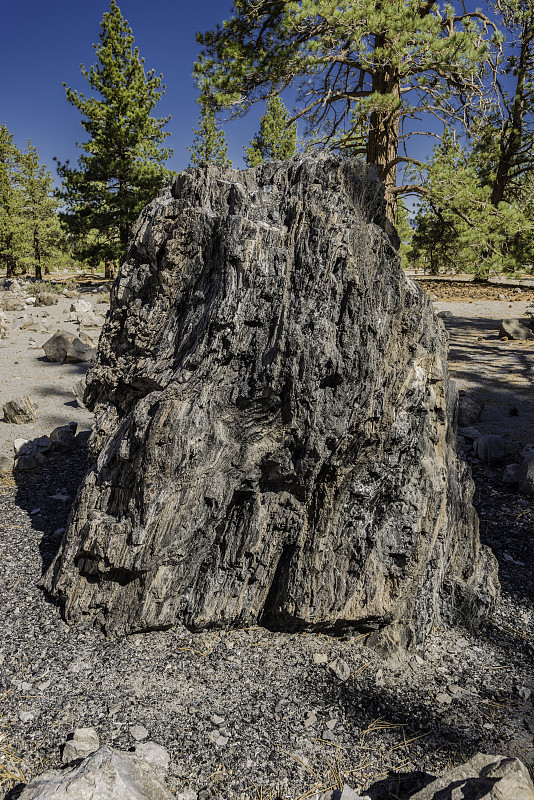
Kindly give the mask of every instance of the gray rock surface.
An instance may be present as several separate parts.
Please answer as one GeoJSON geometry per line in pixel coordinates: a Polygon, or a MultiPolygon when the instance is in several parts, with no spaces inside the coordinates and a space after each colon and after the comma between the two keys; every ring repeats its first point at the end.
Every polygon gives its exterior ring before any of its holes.
{"type": "Polygon", "coordinates": [[[69,763],[77,759],[84,758],[97,751],[100,745],[99,736],[94,728],[77,728],[67,740],[63,748],[62,755],[62,762],[69,763]]]}
{"type": "Polygon", "coordinates": [[[48,360],[54,362],[63,362],[67,359],[67,354],[71,345],[76,338],[76,336],[70,332],[66,331],[57,331],[53,336],[44,343],[43,349],[48,360]]]}
{"type": "Polygon", "coordinates": [[[479,753],[465,763],[448,772],[443,776],[412,796],[412,800],[455,800],[461,798],[479,800],[534,800],[534,785],[524,764],[516,758],[479,753]]]}
{"type": "Polygon", "coordinates": [[[502,319],[499,331],[499,337],[517,340],[525,340],[534,338],[534,334],[530,328],[526,325],[524,321],[517,319],[502,319]]]}
{"type": "Polygon", "coordinates": [[[421,641],[439,618],[461,615],[471,624],[488,615],[498,595],[495,559],[480,543],[468,468],[454,455],[456,394],[449,381],[446,363],[446,334],[425,294],[402,274],[399,258],[386,237],[382,186],[373,173],[355,162],[325,157],[271,163],[246,172],[193,169],[181,174],[139,217],[126,261],[113,288],[111,308],[88,379],[85,401],[97,413],[91,448],[92,466],[79,493],[63,543],[46,577],[45,586],[59,598],[69,622],[96,623],[115,633],[168,627],[179,621],[193,629],[260,622],[288,629],[356,627],[367,631],[400,621],[421,641]]]}
{"type": "Polygon", "coordinates": [[[4,421],[15,424],[23,424],[30,423],[36,420],[36,410],[34,404],[29,396],[23,396],[9,401],[3,405],[4,421]]]}
{"type": "Polygon", "coordinates": [[[484,403],[480,401],[476,398],[464,392],[460,391],[459,393],[458,416],[458,427],[467,427],[472,426],[478,422],[484,407],[484,403]]]}
{"type": "Polygon", "coordinates": [[[74,766],[60,770],[49,770],[32,779],[19,796],[19,800],[87,800],[142,800],[173,800],[173,796],[155,774],[147,762],[135,754],[119,752],[105,745],[74,766]]]}
{"type": "Polygon", "coordinates": [[[69,346],[66,355],[66,362],[73,363],[90,362],[94,357],[96,353],[96,349],[85,343],[80,338],[76,337],[69,346]]]}
{"type": "Polygon", "coordinates": [[[474,449],[477,456],[483,463],[492,464],[498,464],[504,459],[504,441],[501,436],[493,434],[484,434],[475,440],[474,449]]]}

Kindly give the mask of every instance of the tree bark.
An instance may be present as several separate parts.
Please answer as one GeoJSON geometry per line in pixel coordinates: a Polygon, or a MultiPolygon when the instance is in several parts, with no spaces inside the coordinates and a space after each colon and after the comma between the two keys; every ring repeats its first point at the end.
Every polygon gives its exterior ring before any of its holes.
{"type": "MultiPolygon", "coordinates": [[[[397,177],[397,168],[394,162],[398,155],[399,139],[399,115],[398,106],[388,111],[373,111],[370,116],[369,132],[366,149],[366,162],[375,165],[385,186],[386,212],[387,220],[395,225],[397,200],[395,192],[397,177]]],[[[386,94],[391,96],[400,103],[400,82],[398,73],[395,67],[389,65],[377,68],[372,80],[372,90],[382,95],[386,94]]],[[[388,47],[387,37],[376,35],[375,40],[375,48],[388,47]]]]}

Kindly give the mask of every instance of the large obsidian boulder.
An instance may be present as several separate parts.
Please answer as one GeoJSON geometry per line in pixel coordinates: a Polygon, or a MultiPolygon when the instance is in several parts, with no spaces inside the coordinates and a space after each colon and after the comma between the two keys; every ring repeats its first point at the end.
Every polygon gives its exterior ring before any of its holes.
{"type": "Polygon", "coordinates": [[[447,375],[445,331],[425,294],[402,274],[399,257],[386,235],[382,186],[371,169],[355,162],[325,156],[298,158],[245,171],[220,171],[212,166],[188,170],[146,208],[134,228],[129,253],[112,290],[111,307],[88,379],[85,401],[97,414],[90,447],[93,463],[78,496],[60,552],[44,583],[60,599],[68,622],[97,622],[115,633],[166,627],[178,621],[194,629],[261,622],[290,630],[354,625],[364,630],[399,623],[421,640],[440,617],[460,614],[471,624],[487,616],[498,594],[495,559],[480,543],[468,468],[455,456],[456,393],[447,375]]]}

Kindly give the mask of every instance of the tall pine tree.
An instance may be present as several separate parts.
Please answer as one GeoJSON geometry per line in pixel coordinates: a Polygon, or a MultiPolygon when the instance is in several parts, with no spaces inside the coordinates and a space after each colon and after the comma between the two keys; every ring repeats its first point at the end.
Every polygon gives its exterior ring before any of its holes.
{"type": "Polygon", "coordinates": [[[260,129],[250,143],[249,147],[245,148],[245,161],[249,167],[257,166],[265,161],[290,158],[297,152],[297,123],[290,123],[291,115],[279,95],[273,94],[267,100],[266,112],[260,120],[260,129]]]}
{"type": "Polygon", "coordinates": [[[14,143],[12,135],[9,131],[6,124],[1,124],[0,129],[0,263],[6,270],[7,277],[13,277],[19,270],[23,253],[24,225],[22,213],[23,200],[20,185],[20,167],[21,153],[14,143]]]}
{"type": "Polygon", "coordinates": [[[22,191],[22,215],[24,222],[25,252],[22,262],[26,270],[31,269],[38,280],[42,280],[43,270],[48,273],[51,262],[55,256],[59,255],[64,246],[63,235],[58,215],[59,202],[53,195],[53,181],[49,170],[40,163],[36,148],[28,141],[27,148],[20,156],[20,184],[22,191]]]}
{"type": "Polygon", "coordinates": [[[192,147],[188,149],[191,154],[190,164],[194,166],[198,166],[205,163],[214,163],[222,167],[231,167],[232,163],[227,154],[228,146],[224,132],[217,127],[216,115],[213,106],[204,100],[200,100],[201,110],[198,127],[194,132],[195,136],[192,147]]]}
{"type": "Polygon", "coordinates": [[[479,10],[468,11],[464,2],[444,3],[433,0],[332,0],[234,0],[232,17],[215,29],[197,37],[204,48],[195,67],[198,82],[207,88],[218,107],[231,107],[237,116],[247,112],[251,104],[268,96],[272,87],[296,86],[301,107],[297,116],[305,119],[319,146],[343,149],[348,148],[376,166],[385,184],[388,220],[394,224],[397,195],[408,192],[408,187],[397,185],[397,167],[403,163],[419,163],[416,152],[406,150],[407,136],[424,135],[438,117],[445,125],[467,123],[473,101],[485,94],[484,69],[492,64],[492,42],[498,47],[497,26],[479,10]],[[415,131],[405,122],[411,118],[424,121],[415,131]]]}
{"type": "Polygon", "coordinates": [[[87,70],[82,64],[81,70],[96,95],[89,97],[66,86],[66,99],[82,113],[82,125],[91,138],[80,146],[83,152],[75,169],[67,163],[58,165],[58,171],[63,180],[62,200],[67,209],[63,218],[72,234],[80,239],[77,249],[81,255],[98,262],[104,259],[107,275],[112,277],[117,260],[124,256],[131,226],[142,209],[170,179],[172,174],[162,166],[173,152],[160,146],[168,134],[162,130],[169,118],[154,119],[152,112],[163,94],[162,75],[156,76],[154,70],[146,72],[131,30],[115,1],[111,0],[110,11],[104,14],[98,44],[94,45],[98,63],[87,70]]]}

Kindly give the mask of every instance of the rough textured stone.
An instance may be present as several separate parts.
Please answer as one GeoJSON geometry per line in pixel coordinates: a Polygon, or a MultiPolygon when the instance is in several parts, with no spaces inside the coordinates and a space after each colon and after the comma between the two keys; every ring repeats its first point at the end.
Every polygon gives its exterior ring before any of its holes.
{"type": "Polygon", "coordinates": [[[92,360],[96,353],[96,349],[83,342],[80,338],[76,337],[69,346],[66,356],[66,361],[73,363],[88,362],[92,360]]]}
{"type": "Polygon", "coordinates": [[[3,405],[4,420],[9,423],[16,424],[27,424],[36,421],[36,410],[31,398],[27,396],[23,396],[12,400],[3,405]]]}
{"type": "Polygon", "coordinates": [[[41,292],[36,295],[36,306],[51,306],[57,304],[59,300],[58,294],[51,292],[41,292]]]}
{"type": "Polygon", "coordinates": [[[494,434],[484,434],[475,440],[474,448],[477,456],[483,463],[494,464],[500,463],[504,457],[504,441],[502,437],[494,434]]]}
{"type": "Polygon", "coordinates": [[[4,455],[0,455],[0,475],[9,473],[13,469],[14,463],[14,459],[4,455]]]}
{"type": "Polygon", "coordinates": [[[48,359],[53,362],[63,362],[66,360],[68,351],[70,346],[76,337],[74,334],[67,331],[57,331],[53,336],[44,343],[43,348],[48,359]]]}
{"type": "Polygon", "coordinates": [[[113,287],[111,306],[88,379],[85,400],[97,416],[90,447],[93,464],[79,493],[62,546],[44,583],[59,598],[69,622],[96,623],[115,633],[165,627],[179,621],[193,628],[260,622],[293,630],[306,627],[375,629],[400,620],[421,640],[439,617],[461,614],[472,623],[488,614],[498,594],[495,559],[480,543],[468,468],[455,457],[455,395],[446,367],[446,334],[425,294],[403,275],[398,255],[386,235],[382,186],[371,170],[345,159],[305,157],[241,172],[206,167],[186,171],[139,216],[126,260],[113,287]]]}
{"type": "Polygon", "coordinates": [[[76,728],[63,747],[62,756],[62,762],[69,763],[80,758],[85,758],[92,753],[97,751],[100,745],[99,737],[94,728],[76,728]]]}
{"type": "Polygon", "coordinates": [[[531,780],[527,768],[518,759],[479,753],[470,760],[447,773],[412,796],[411,800],[455,800],[460,798],[480,800],[534,800],[534,785],[531,780]]]}
{"type": "Polygon", "coordinates": [[[484,403],[476,398],[462,391],[459,392],[458,417],[458,427],[468,427],[476,424],[479,420],[484,407],[484,403]]]}
{"type": "Polygon", "coordinates": [[[530,456],[529,458],[525,458],[518,470],[517,474],[517,478],[519,486],[519,491],[530,496],[534,496],[534,456],[530,456]]]}
{"type": "Polygon", "coordinates": [[[133,754],[120,752],[104,746],[74,766],[60,770],[49,770],[32,779],[19,796],[19,800],[86,800],[163,800],[173,800],[173,796],[155,774],[145,760],[133,754]]]}
{"type": "Polygon", "coordinates": [[[517,340],[525,340],[534,338],[534,334],[526,324],[522,320],[516,319],[505,319],[501,321],[499,332],[499,337],[517,340]]]}

